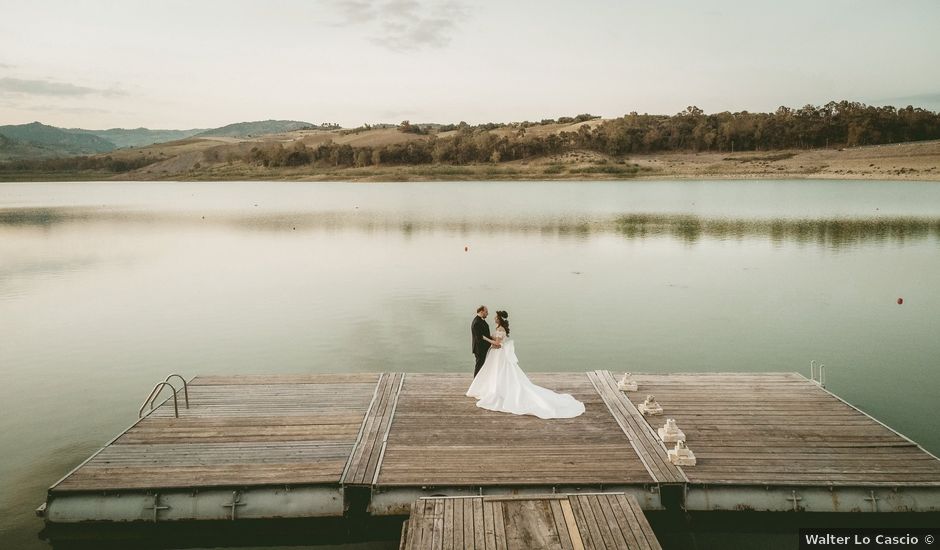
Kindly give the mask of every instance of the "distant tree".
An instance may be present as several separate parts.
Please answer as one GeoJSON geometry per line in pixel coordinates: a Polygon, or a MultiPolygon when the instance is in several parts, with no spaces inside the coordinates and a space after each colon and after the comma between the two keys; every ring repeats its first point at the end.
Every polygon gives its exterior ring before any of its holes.
{"type": "Polygon", "coordinates": [[[418,125],[412,125],[408,120],[404,120],[399,124],[398,129],[401,132],[405,133],[422,134],[427,133],[418,125]]]}

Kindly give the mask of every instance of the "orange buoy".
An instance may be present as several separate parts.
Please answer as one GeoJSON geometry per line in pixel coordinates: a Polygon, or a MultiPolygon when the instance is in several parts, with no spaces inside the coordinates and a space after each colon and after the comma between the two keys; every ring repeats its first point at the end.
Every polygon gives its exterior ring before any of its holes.
{"type": "Polygon", "coordinates": [[[897,300],[897,304],[901,305],[902,303],[903,305],[903,298],[899,297],[897,300]]]}

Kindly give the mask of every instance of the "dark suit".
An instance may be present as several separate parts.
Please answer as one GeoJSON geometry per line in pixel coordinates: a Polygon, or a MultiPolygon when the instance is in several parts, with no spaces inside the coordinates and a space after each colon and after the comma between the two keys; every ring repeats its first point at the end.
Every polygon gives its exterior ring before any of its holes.
{"type": "Polygon", "coordinates": [[[488,351],[491,345],[488,341],[484,340],[484,337],[489,338],[490,332],[488,323],[478,315],[474,317],[471,325],[472,343],[472,351],[476,358],[474,373],[474,377],[477,375],[485,360],[488,351]]]}

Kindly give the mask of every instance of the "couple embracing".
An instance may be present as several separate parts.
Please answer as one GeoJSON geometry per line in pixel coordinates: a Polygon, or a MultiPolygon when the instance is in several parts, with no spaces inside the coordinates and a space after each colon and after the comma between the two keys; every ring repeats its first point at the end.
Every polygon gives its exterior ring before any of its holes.
{"type": "Polygon", "coordinates": [[[466,395],[478,399],[477,406],[489,410],[522,415],[533,415],[543,419],[577,417],[585,411],[584,405],[569,394],[560,394],[532,383],[518,365],[518,360],[514,352],[514,342],[509,337],[509,314],[505,311],[496,311],[496,333],[491,336],[487,321],[488,311],[487,306],[480,306],[471,324],[472,350],[476,358],[473,381],[466,395]]]}

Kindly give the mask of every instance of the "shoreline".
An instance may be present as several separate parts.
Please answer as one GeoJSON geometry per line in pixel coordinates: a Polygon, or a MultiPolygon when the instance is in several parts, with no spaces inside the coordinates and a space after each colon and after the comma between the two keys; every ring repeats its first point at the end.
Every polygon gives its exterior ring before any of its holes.
{"type": "MultiPolygon", "coordinates": [[[[434,181],[620,181],[643,180],[774,180],[789,179],[812,180],[940,181],[940,140],[928,141],[834,149],[781,150],[762,151],[657,153],[617,157],[586,150],[573,151],[521,161],[457,165],[447,164],[383,165],[363,167],[333,167],[311,166],[271,168],[239,162],[205,162],[201,150],[192,151],[136,170],[116,174],[108,171],[0,171],[0,182],[93,181],[331,181],[369,182],[434,181]]],[[[120,153],[128,158],[142,154],[141,150],[129,149],[120,153]]],[[[199,147],[210,147],[212,143],[203,143],[199,147]]]]}

